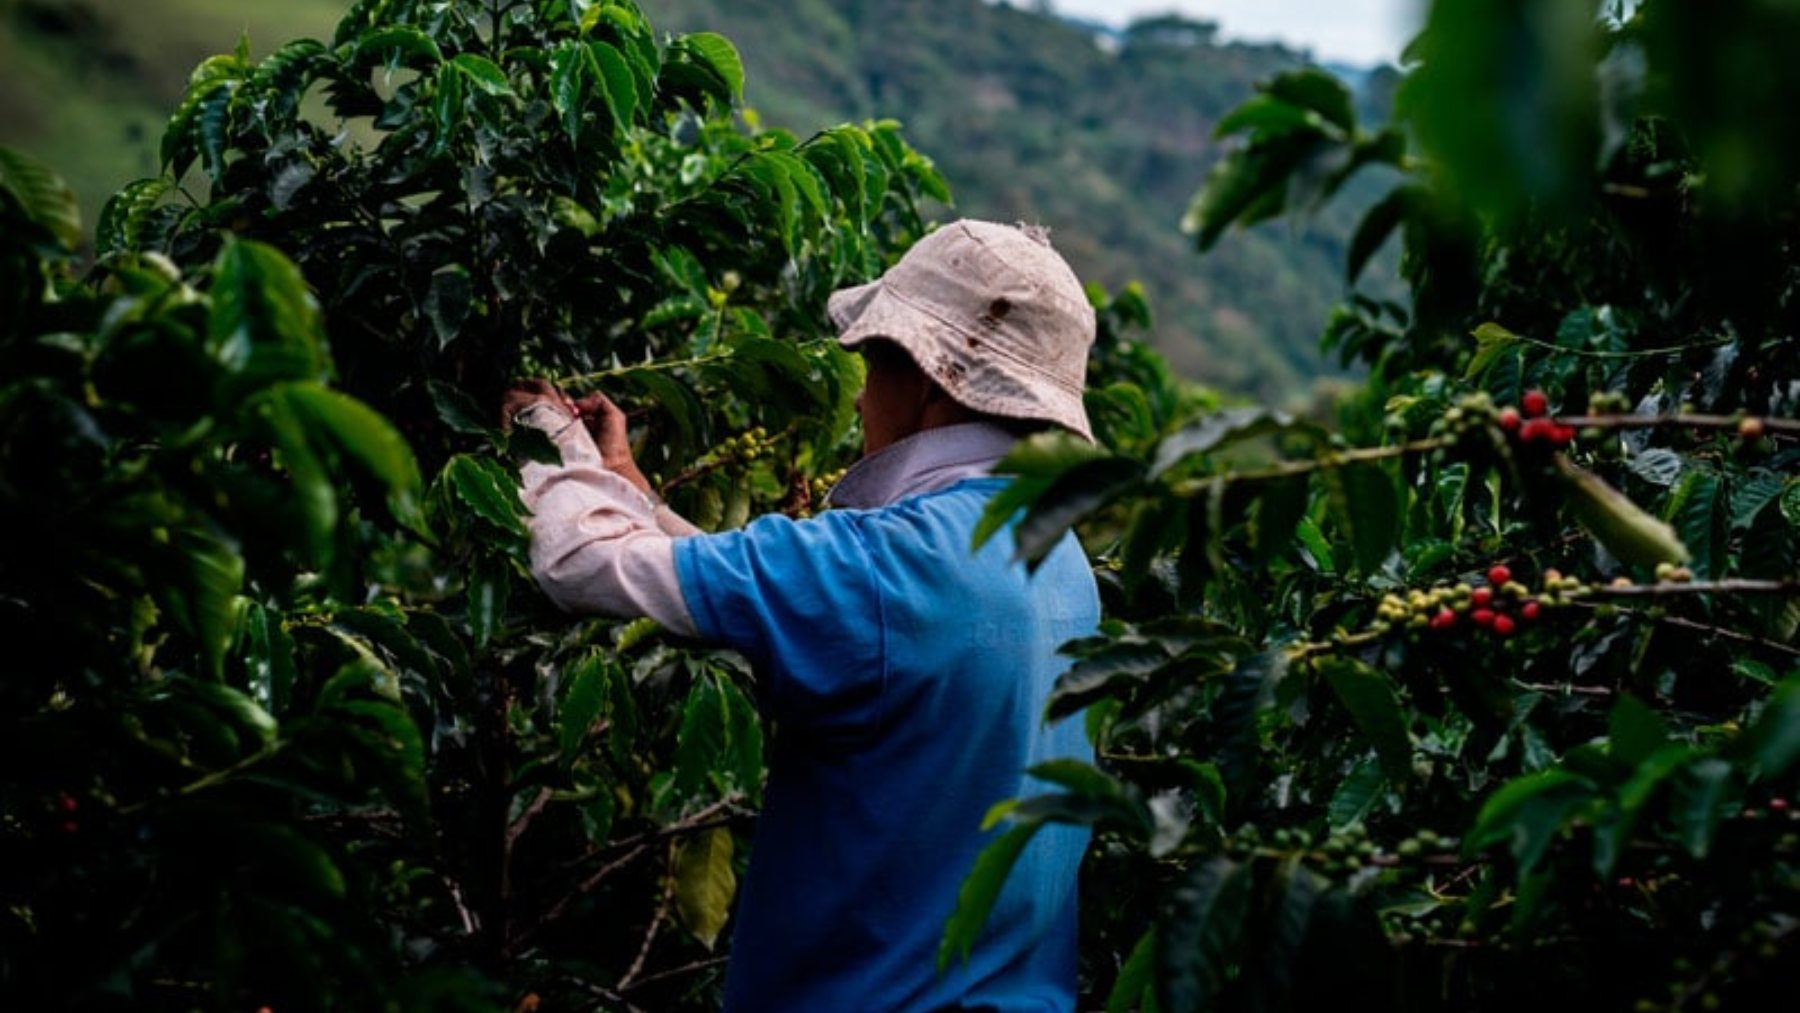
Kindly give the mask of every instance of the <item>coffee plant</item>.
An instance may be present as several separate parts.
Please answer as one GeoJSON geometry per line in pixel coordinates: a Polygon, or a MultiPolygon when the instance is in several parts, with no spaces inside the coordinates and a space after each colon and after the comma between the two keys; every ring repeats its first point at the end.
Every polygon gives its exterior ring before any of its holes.
{"type": "Polygon", "coordinates": [[[513,377],[547,375],[575,393],[602,387],[634,415],[640,460],[677,509],[708,529],[773,509],[804,515],[852,456],[860,360],[835,348],[822,308],[830,290],[874,277],[917,236],[946,185],[889,121],[842,126],[805,139],[761,126],[743,105],[741,57],[717,34],[660,37],[632,3],[361,0],[327,41],[297,40],[254,62],[245,46],[200,64],[163,137],[163,175],[128,185],[99,214],[91,268],[76,260],[80,220],[52,173],[17,154],[0,157],[1,509],[12,528],[0,558],[0,614],[18,659],[4,685],[6,884],[0,990],[16,1008],[274,1009],[703,1008],[715,1007],[723,933],[760,791],[764,735],[741,658],[673,641],[650,625],[574,620],[551,609],[528,580],[516,465],[548,444],[499,432],[493,409],[513,377]]]}
{"type": "Polygon", "coordinates": [[[1048,716],[1084,719],[1102,760],[1039,771],[1064,791],[997,807],[998,838],[975,869],[946,939],[945,960],[980,926],[993,885],[1037,826],[1066,821],[1095,827],[1082,946],[1089,994],[1108,1010],[1303,1009],[1354,1000],[1376,1008],[1503,1009],[1550,1002],[1605,1009],[1706,1009],[1791,1001],[1800,946],[1800,445],[1800,377],[1794,372],[1800,148],[1775,96],[1800,83],[1774,53],[1800,35],[1800,20],[1787,5],[1445,1],[1410,48],[1392,126],[1365,127],[1346,86],[1317,69],[1280,75],[1219,125],[1241,144],[1214,169],[1184,222],[1204,250],[1228,229],[1317,207],[1360,172],[1391,182],[1346,249],[1348,283],[1396,232],[1411,300],[1400,305],[1351,292],[1324,339],[1368,378],[1336,405],[1336,426],[1253,407],[1204,414],[1147,447],[1100,447],[1039,438],[1002,466],[1019,478],[991,504],[984,530],[1035,561],[1074,525],[1097,557],[1111,615],[1102,636],[1076,643],[1048,716]]]}
{"type": "MultiPolygon", "coordinates": [[[[801,137],[763,126],[743,100],[744,60],[720,35],[659,36],[638,4],[608,0],[358,0],[329,40],[296,40],[252,61],[247,45],[201,63],[166,129],[161,176],[129,185],[101,210],[88,257],[73,199],[48,168],[0,148],[0,623],[16,658],[0,688],[0,842],[6,860],[0,990],[8,1008],[678,1010],[716,1007],[731,904],[755,823],[766,736],[745,662],[638,623],[557,614],[529,584],[515,466],[549,447],[496,426],[497,395],[517,376],[606,391],[631,415],[640,463],[678,511],[713,530],[771,511],[812,514],[854,453],[860,362],[830,341],[825,296],[876,275],[925,230],[949,189],[889,120],[801,137]]],[[[1100,445],[1041,437],[1021,446],[980,531],[1035,561],[1073,527],[1093,554],[1109,617],[1099,636],[1076,643],[1047,719],[1084,721],[1101,760],[1037,770],[1059,792],[995,805],[991,840],[945,930],[944,962],[979,944],[986,906],[1022,844],[1047,821],[1096,828],[1083,888],[1083,1008],[1177,1010],[1373,1005],[1465,1010],[1561,1000],[1610,1009],[1703,1009],[1790,996],[1800,920],[1800,380],[1793,368],[1800,135],[1782,113],[1800,19],[1775,0],[1715,4],[1465,0],[1432,4],[1388,126],[1365,125],[1346,86],[1317,69],[1280,75],[1219,126],[1241,143],[1213,172],[1184,222],[1203,251],[1228,229],[1317,208],[1363,173],[1390,186],[1345,250],[1349,294],[1323,337],[1362,378],[1338,401],[1305,417],[1222,401],[1177,377],[1129,332],[1151,326],[1141,291],[1091,292],[1101,323],[1087,397],[1100,445]],[[1382,244],[1398,235],[1409,300],[1387,302],[1354,287],[1382,244]]]]}

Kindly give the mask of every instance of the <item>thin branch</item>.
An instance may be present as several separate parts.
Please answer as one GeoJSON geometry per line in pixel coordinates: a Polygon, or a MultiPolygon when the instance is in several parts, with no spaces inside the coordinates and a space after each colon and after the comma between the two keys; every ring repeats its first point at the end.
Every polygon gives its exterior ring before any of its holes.
{"type": "MultiPolygon", "coordinates": [[[[741,461],[736,455],[729,455],[712,461],[693,466],[661,484],[660,489],[664,493],[694,481],[726,466],[741,461]]],[[[771,446],[788,440],[796,434],[798,427],[797,422],[764,440],[764,445],[771,446]]]]}
{"type": "Polygon", "coordinates": [[[1736,338],[1726,338],[1709,341],[1651,348],[1614,351],[1569,348],[1540,339],[1514,334],[1505,340],[1530,345],[1557,355],[1599,359],[1625,359],[1676,355],[1692,351],[1722,347],[1734,342],[1736,338]]]}
{"type": "MultiPolygon", "coordinates": [[[[602,380],[635,373],[671,370],[696,367],[736,357],[735,348],[689,359],[671,360],[662,360],[619,366],[591,373],[564,377],[555,381],[559,387],[576,388],[593,385],[602,380]]],[[[791,343],[797,351],[821,347],[827,344],[826,338],[791,343]]]]}
{"type": "Polygon", "coordinates": [[[584,880],[549,909],[539,921],[524,929],[507,944],[508,955],[516,953],[535,938],[546,926],[563,918],[574,903],[594,890],[615,872],[630,865],[650,849],[647,844],[632,849],[618,859],[603,866],[584,880]]]}
{"type": "Polygon", "coordinates": [[[666,882],[662,898],[654,915],[646,931],[638,952],[631,966],[617,984],[619,991],[630,991],[633,982],[644,968],[659,932],[669,913],[673,899],[674,883],[672,879],[666,882]]]}
{"type": "Polygon", "coordinates": [[[1585,686],[1570,684],[1556,684],[1528,683],[1514,680],[1513,686],[1525,690],[1550,694],[1567,694],[1603,697],[1615,695],[1616,691],[1608,687],[1596,686],[1585,686]]]}
{"type": "Polygon", "coordinates": [[[502,862],[500,872],[500,894],[503,900],[509,900],[512,896],[512,858],[517,842],[533,821],[544,809],[553,796],[553,790],[543,786],[518,818],[508,827],[504,836],[502,862]]]}
{"type": "Polygon", "coordinates": [[[559,388],[578,389],[585,385],[593,385],[598,381],[641,372],[651,372],[696,367],[731,358],[733,353],[727,351],[694,358],[675,360],[661,360],[621,366],[586,374],[564,377],[554,381],[559,388]]]}
{"type": "MultiPolygon", "coordinates": [[[[175,795],[186,796],[206,790],[223,783],[272,758],[287,744],[279,739],[226,767],[207,773],[177,789],[175,795]]],[[[132,814],[143,810],[153,803],[163,801],[163,795],[119,807],[120,814],[132,814]]],[[[182,758],[183,766],[194,767],[192,762],[182,758]]]]}
{"type": "MultiPolygon", "coordinates": [[[[570,979],[572,983],[584,991],[616,1009],[622,1009],[628,1013],[646,1013],[643,1009],[635,1005],[618,993],[587,981],[576,979],[570,979]]],[[[596,1009],[601,1007],[595,1006],[588,1008],[596,1009]]]]}
{"type": "Polygon", "coordinates": [[[605,848],[588,853],[565,867],[575,866],[597,855],[623,853],[583,879],[554,905],[534,924],[521,931],[508,945],[508,951],[514,953],[534,939],[548,925],[562,919],[577,901],[598,889],[607,879],[649,853],[653,844],[665,839],[728,824],[739,817],[736,813],[720,816],[711,815],[734,807],[734,798],[720,801],[679,822],[610,844],[605,848]]]}
{"type": "Polygon", "coordinates": [[[533,820],[544,810],[554,794],[551,788],[543,786],[533,800],[507,830],[505,843],[506,853],[510,855],[517,841],[523,834],[533,820]]]}
{"type": "Polygon", "coordinates": [[[1782,580],[1726,579],[1707,582],[1666,582],[1621,586],[1600,585],[1589,588],[1588,595],[1627,598],[1655,598],[1704,593],[1749,594],[1800,594],[1800,580],[1782,580]]]}
{"type": "Polygon", "coordinates": [[[721,966],[728,962],[729,956],[722,955],[702,959],[674,968],[655,973],[638,980],[627,989],[622,986],[622,991],[636,991],[660,982],[721,966]]]}
{"type": "Polygon", "coordinates": [[[1328,641],[1308,642],[1295,645],[1288,650],[1288,660],[1291,665],[1317,655],[1364,646],[1379,641],[1386,633],[1373,630],[1363,632],[1352,634],[1340,634],[1328,641]]]}
{"type": "Polygon", "coordinates": [[[1646,429],[1674,427],[1736,431],[1745,420],[1754,419],[1760,423],[1765,433],[1800,437],[1800,420],[1751,416],[1690,413],[1667,415],[1576,415],[1555,417],[1556,422],[1575,428],[1624,429],[1646,429]]]}
{"type": "Polygon", "coordinates": [[[564,864],[564,868],[572,868],[608,854],[671,837],[700,832],[756,815],[751,811],[737,807],[740,796],[733,795],[700,810],[683,820],[629,837],[607,843],[604,847],[592,850],[564,864]]]}
{"type": "Polygon", "coordinates": [[[451,897],[460,917],[465,936],[474,936],[479,928],[479,919],[470,911],[465,902],[459,884],[453,879],[446,875],[441,877],[446,888],[451,897]]]}
{"type": "Polygon", "coordinates": [[[1178,496],[1189,497],[1205,494],[1217,483],[1228,485],[1233,483],[1271,481],[1324,470],[1430,452],[1448,446],[1450,441],[1440,438],[1430,438],[1402,444],[1339,451],[1308,460],[1286,462],[1256,471],[1230,472],[1187,480],[1174,486],[1173,493],[1178,496]]]}
{"type": "MultiPolygon", "coordinates": [[[[1702,623],[1675,616],[1653,616],[1643,611],[1624,609],[1620,614],[1643,620],[1682,628],[1757,647],[1787,656],[1800,658],[1800,649],[1784,644],[1722,627],[1702,623]]],[[[1571,602],[1569,606],[1592,609],[1599,606],[1583,602],[1571,602]]],[[[1619,588],[1611,590],[1621,591],[1625,589],[1619,588]]]]}

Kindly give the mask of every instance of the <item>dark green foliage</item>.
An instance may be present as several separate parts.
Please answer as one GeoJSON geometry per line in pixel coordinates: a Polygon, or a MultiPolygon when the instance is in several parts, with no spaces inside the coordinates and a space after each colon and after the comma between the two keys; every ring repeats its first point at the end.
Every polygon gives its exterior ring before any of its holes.
{"type": "Polygon", "coordinates": [[[1800,22],[1781,5],[1587,4],[1443,1],[1432,5],[1390,128],[1366,128],[1343,87],[1312,71],[1275,76],[1222,124],[1244,138],[1193,200],[1188,223],[1203,250],[1241,226],[1308,210],[1373,165],[1400,173],[1357,230],[1346,274],[1366,278],[1368,253],[1398,233],[1411,306],[1354,294],[1324,336],[1371,375],[1338,402],[1334,429],[1258,410],[1215,411],[1107,453],[1047,439],[1005,464],[1022,479],[990,505],[989,530],[1018,517],[1024,554],[1073,525],[1097,556],[1114,618],[1101,637],[1075,643],[1051,715],[1084,711],[1102,758],[1095,778],[1066,778],[1062,809],[1116,796],[1141,799],[1168,834],[1102,829],[1088,873],[1087,994],[1115,1010],[1322,1008],[1347,1001],[1407,1009],[1712,1008],[1781,1003],[1791,994],[1800,902],[1796,687],[1800,685],[1800,514],[1781,511],[1800,481],[1793,345],[1800,168],[1765,84],[1723,69],[1744,64],[1800,87],[1769,59],[1800,22]],[[1743,134],[1747,117],[1771,122],[1754,143],[1743,134]]]}
{"type": "Polygon", "coordinates": [[[742,660],[676,643],[644,624],[578,622],[555,613],[527,581],[516,462],[549,448],[497,430],[490,414],[511,378],[548,375],[575,393],[602,387],[632,413],[642,461],[678,507],[709,528],[767,510],[810,511],[812,481],[848,461],[861,364],[826,340],[825,295],[882,270],[924,227],[916,207],[946,186],[889,122],[843,126],[805,138],[741,126],[742,60],[722,35],[659,37],[633,4],[368,1],[352,9],[331,41],[298,40],[257,61],[244,49],[203,62],[167,123],[161,175],[130,185],[102,211],[92,273],[74,278],[75,205],[53,172],[0,152],[0,281],[0,511],[10,531],[0,562],[0,628],[23,659],[2,688],[7,862],[0,995],[19,1008],[448,1009],[611,1001],[626,1009],[714,1007],[720,962],[706,959],[726,923],[762,773],[764,737],[742,660]]]}

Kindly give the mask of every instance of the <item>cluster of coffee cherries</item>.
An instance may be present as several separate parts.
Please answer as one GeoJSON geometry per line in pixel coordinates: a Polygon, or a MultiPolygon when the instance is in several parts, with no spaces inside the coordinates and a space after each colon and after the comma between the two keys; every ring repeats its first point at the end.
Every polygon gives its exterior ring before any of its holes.
{"type": "Polygon", "coordinates": [[[810,489],[811,501],[815,508],[823,507],[830,492],[846,473],[846,469],[838,469],[831,472],[823,473],[813,478],[810,489]]]}
{"type": "Polygon", "coordinates": [[[703,465],[716,465],[728,462],[751,462],[770,456],[775,440],[771,439],[765,427],[758,426],[737,435],[729,437],[713,448],[696,463],[703,465]]]}
{"type": "Polygon", "coordinates": [[[63,818],[59,828],[61,832],[67,835],[74,835],[80,831],[80,825],[76,818],[80,808],[80,803],[75,797],[63,791],[58,796],[56,802],[56,808],[63,818]]]}
{"type": "Polygon", "coordinates": [[[1458,843],[1455,839],[1442,837],[1431,829],[1423,829],[1385,849],[1371,839],[1365,824],[1358,822],[1321,833],[1304,827],[1276,828],[1265,837],[1254,825],[1245,824],[1227,842],[1227,850],[1241,857],[1272,849],[1284,853],[1300,852],[1322,874],[1334,877],[1353,875],[1366,867],[1377,866],[1389,868],[1414,864],[1424,856],[1455,851],[1458,843]]]}
{"type": "Polygon", "coordinates": [[[1563,577],[1557,570],[1545,570],[1543,586],[1535,591],[1514,579],[1510,567],[1498,563],[1487,569],[1485,585],[1478,586],[1462,583],[1425,590],[1413,589],[1405,595],[1385,594],[1378,608],[1375,632],[1411,629],[1445,631],[1467,623],[1503,638],[1512,636],[1522,625],[1538,621],[1544,610],[1585,594],[1589,589],[1579,579],[1563,577]]]}
{"type": "Polygon", "coordinates": [[[1542,390],[1531,390],[1523,395],[1518,406],[1496,406],[1488,392],[1479,392],[1465,396],[1433,422],[1428,435],[1460,446],[1466,438],[1492,434],[1492,427],[1498,427],[1507,438],[1525,444],[1561,448],[1573,442],[1577,434],[1573,428],[1559,423],[1549,416],[1549,398],[1542,390]]]}
{"type": "Polygon", "coordinates": [[[1490,395],[1485,392],[1477,392],[1461,398],[1433,422],[1428,434],[1435,438],[1447,438],[1453,443],[1459,443],[1465,437],[1478,432],[1484,432],[1498,421],[1498,413],[1490,395]]]}
{"type": "Polygon", "coordinates": [[[1558,448],[1566,446],[1574,440],[1577,434],[1574,428],[1559,423],[1549,417],[1549,403],[1547,395],[1542,390],[1531,390],[1524,394],[1518,407],[1504,407],[1497,413],[1496,423],[1509,434],[1514,434],[1522,444],[1545,444],[1558,448]]]}

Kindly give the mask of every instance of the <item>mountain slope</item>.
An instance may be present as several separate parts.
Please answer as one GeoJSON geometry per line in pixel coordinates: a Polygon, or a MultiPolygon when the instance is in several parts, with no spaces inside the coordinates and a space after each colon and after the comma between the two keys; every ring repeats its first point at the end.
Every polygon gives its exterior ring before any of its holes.
{"type": "MultiPolygon", "coordinates": [[[[962,215],[1046,223],[1082,276],[1114,286],[1136,279],[1145,282],[1158,317],[1156,341],[1184,374],[1268,399],[1294,395],[1325,368],[1315,345],[1326,314],[1341,292],[1343,252],[1359,203],[1347,201],[1304,228],[1277,225],[1226,237],[1212,253],[1198,257],[1175,224],[1223,146],[1211,135],[1220,116],[1252,94],[1254,83],[1303,63],[1302,55],[1274,45],[1218,45],[1208,24],[1155,18],[1107,35],[1058,18],[979,0],[645,0],[642,6],[664,31],[718,30],[738,43],[749,71],[749,99],[764,121],[803,134],[846,119],[893,117],[903,121],[913,142],[936,159],[954,186],[962,215]]],[[[0,0],[0,142],[33,151],[72,178],[91,222],[105,197],[127,181],[156,172],[155,142],[192,66],[209,53],[228,50],[245,31],[257,55],[297,36],[327,37],[348,0],[287,0],[279,5],[207,0],[0,0]]]]}
{"type": "Polygon", "coordinates": [[[1047,223],[1082,276],[1111,284],[1144,280],[1158,315],[1157,342],[1185,374],[1269,398],[1289,395],[1326,368],[1315,346],[1329,308],[1340,295],[1344,248],[1370,187],[1299,231],[1284,223],[1227,237],[1205,258],[1196,255],[1176,224],[1224,144],[1211,135],[1220,117],[1252,94],[1255,83],[1304,63],[1303,55],[1274,45],[1218,45],[1211,25],[1174,18],[1145,19],[1114,40],[1073,22],[982,0],[788,0],[666,0],[651,7],[660,25],[674,30],[719,30],[740,43],[750,76],[749,99],[768,119],[802,133],[845,118],[888,115],[902,120],[915,144],[933,156],[954,186],[963,215],[1047,223]]]}

